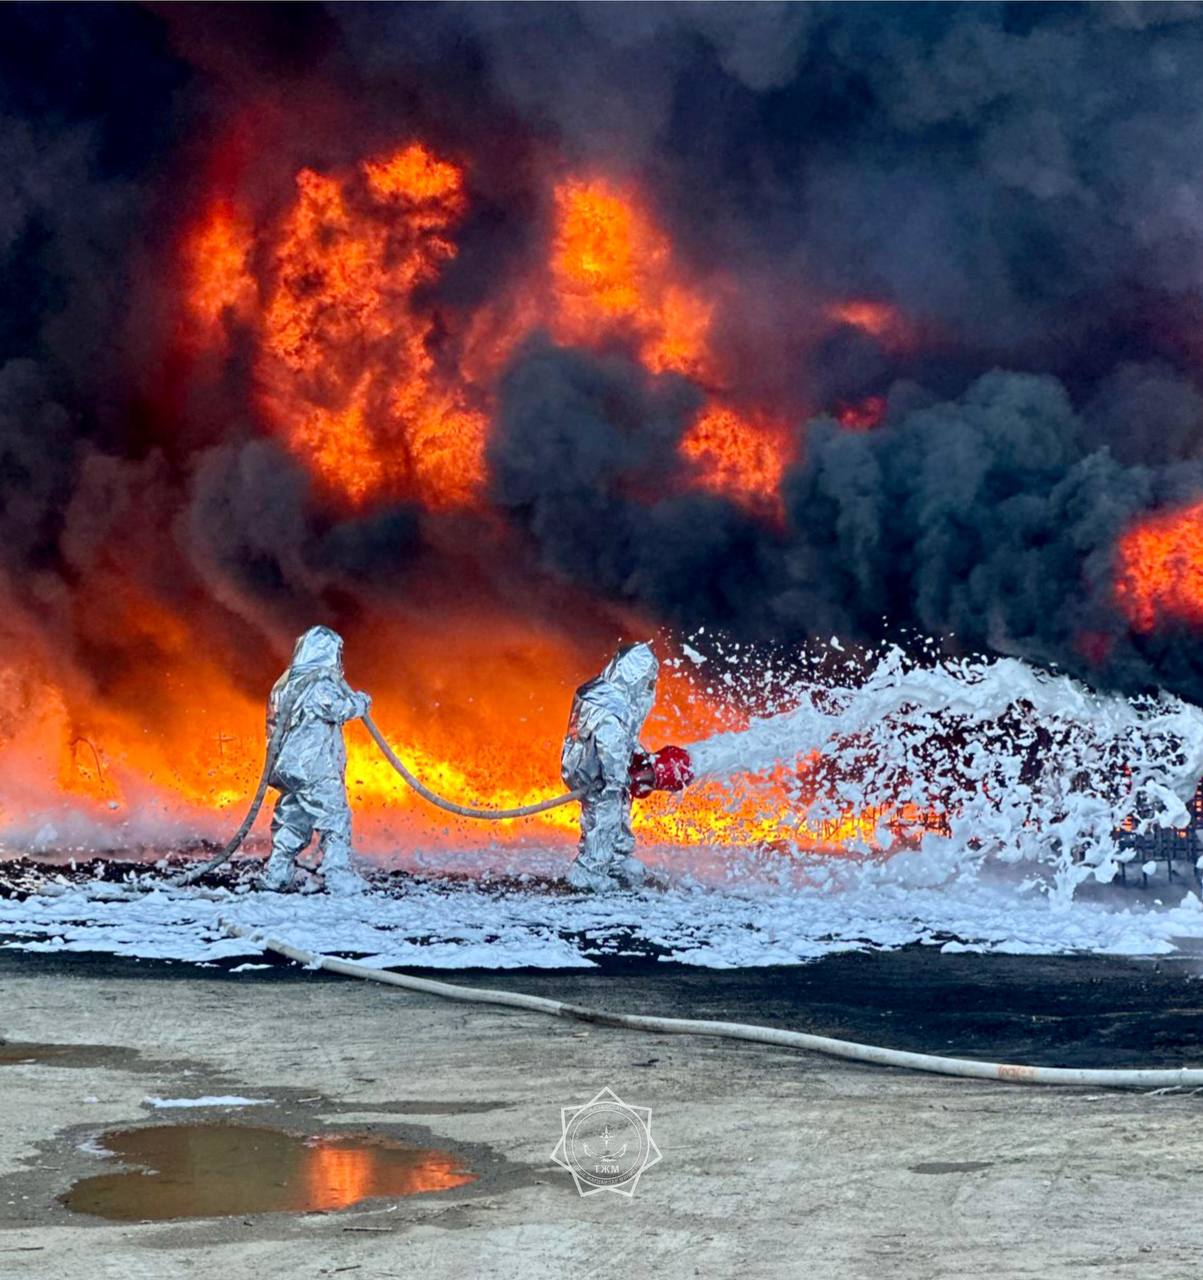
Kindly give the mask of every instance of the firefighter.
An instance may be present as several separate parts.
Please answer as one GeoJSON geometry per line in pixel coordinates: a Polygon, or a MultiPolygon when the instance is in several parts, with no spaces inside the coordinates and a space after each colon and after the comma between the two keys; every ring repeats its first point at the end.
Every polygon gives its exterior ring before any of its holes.
{"type": "Polygon", "coordinates": [[[680,747],[667,747],[651,756],[640,748],[639,736],[655,698],[658,663],[650,645],[642,643],[620,648],[601,674],[576,690],[562,754],[562,776],[569,788],[586,790],[581,803],[579,853],[567,876],[575,888],[597,891],[638,886],[644,880],[645,868],[634,856],[635,840],[630,821],[631,799],[659,790],[680,790],[694,778],[687,753],[680,747]]]}
{"type": "Polygon", "coordinates": [[[322,625],[307,630],[296,642],[291,663],[270,693],[267,722],[269,737],[279,732],[279,741],[269,780],[279,793],[272,819],[272,851],[261,885],[268,890],[288,890],[295,876],[297,858],[317,834],[322,857],[320,869],[325,888],[332,893],[362,892],[364,883],[351,864],[351,817],[345,786],[346,753],[341,726],[368,713],[371,700],[367,694],[350,690],[342,670],[342,637],[322,625]]]}

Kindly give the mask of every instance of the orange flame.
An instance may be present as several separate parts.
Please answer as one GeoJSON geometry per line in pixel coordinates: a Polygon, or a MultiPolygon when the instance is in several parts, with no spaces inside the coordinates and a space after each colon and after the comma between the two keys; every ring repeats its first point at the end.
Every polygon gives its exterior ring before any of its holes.
{"type": "Polygon", "coordinates": [[[694,465],[697,480],[702,487],[736,499],[749,508],[776,510],[781,480],[791,451],[776,424],[750,421],[719,405],[711,405],[702,412],[681,441],[681,454],[694,465]]]}
{"type": "MultiPolygon", "coordinates": [[[[112,842],[129,848],[174,828],[222,839],[256,787],[264,751],[264,696],[237,688],[220,656],[197,642],[188,624],[155,604],[132,596],[112,602],[112,624],[135,637],[150,660],[122,674],[102,699],[80,688],[60,689],[46,676],[41,694],[30,697],[31,663],[20,683],[0,678],[0,752],[6,772],[5,794],[42,822],[81,817],[113,829],[112,842]]],[[[350,679],[374,693],[374,716],[398,753],[435,791],[461,803],[510,808],[557,793],[559,752],[573,688],[599,668],[606,655],[596,643],[480,612],[473,620],[451,619],[458,643],[449,647],[441,634],[404,621],[380,619],[347,640],[350,679]]],[[[905,838],[904,817],[883,807],[812,821],[787,770],[733,792],[718,783],[697,784],[680,796],[657,795],[635,805],[633,820],[641,844],[725,848],[840,848],[856,841],[873,847],[888,827],[890,839],[905,838]]],[[[529,820],[483,823],[449,818],[404,786],[359,724],[347,727],[347,783],[359,849],[408,858],[409,850],[529,844],[567,848],[577,837],[577,809],[570,805],[529,820]]],[[[746,724],[746,714],[706,694],[689,676],[667,664],[644,740],[652,750],[668,741],[688,742],[746,724]]],[[[275,671],[268,667],[261,682],[264,694],[275,671]]]]}
{"type": "Polygon", "coordinates": [[[182,251],[188,284],[186,296],[189,312],[211,337],[218,330],[228,310],[243,320],[251,316],[256,299],[255,283],[249,268],[253,239],[251,223],[230,198],[221,198],[214,201],[203,217],[185,236],[182,251]]]}
{"type": "Polygon", "coordinates": [[[897,307],[890,303],[878,300],[855,299],[833,304],[827,308],[828,317],[837,322],[859,330],[874,338],[886,349],[901,350],[913,345],[915,336],[911,326],[897,307]]]}
{"type": "MultiPolygon", "coordinates": [[[[714,386],[716,364],[709,346],[713,307],[698,290],[680,281],[670,245],[630,193],[607,182],[572,179],[557,186],[553,273],[557,313],[553,332],[559,341],[590,345],[616,338],[634,343],[642,363],[652,372],[678,372],[714,386]]],[[[743,416],[716,402],[705,406],[682,440],[681,451],[697,484],[758,511],[775,510],[781,477],[792,452],[784,429],[765,415],[743,416]]]]}
{"type": "Polygon", "coordinates": [[[311,465],[331,491],[356,504],[376,496],[415,497],[433,509],[471,502],[482,484],[486,416],[470,404],[469,390],[441,372],[435,348],[437,317],[416,295],[457,252],[449,233],[466,210],[462,171],[415,144],[391,155],[362,163],[356,173],[334,177],[306,169],[297,174],[297,199],[282,225],[273,260],[272,286],[263,317],[263,355],[260,365],[266,411],[288,444],[311,465]]]}
{"type": "MultiPolygon", "coordinates": [[[[681,443],[688,478],[761,514],[777,512],[779,482],[796,449],[784,420],[769,411],[735,409],[713,347],[714,289],[687,277],[668,238],[633,191],[604,177],[568,177],[555,187],[545,296],[518,289],[503,307],[489,304],[463,319],[450,343],[445,321],[429,301],[429,290],[458,251],[453,237],[468,207],[463,169],[417,142],[334,175],[303,168],[296,176],[296,200],[272,232],[265,279],[257,281],[250,268],[255,229],[230,195],[218,195],[185,242],[184,265],[189,313],[215,340],[227,314],[249,323],[262,294],[258,372],[264,412],[281,437],[335,495],[354,505],[383,498],[413,498],[434,509],[478,503],[485,480],[484,449],[496,377],[525,333],[545,325],[558,341],[595,348],[617,342],[631,348],[650,372],[686,375],[711,396],[681,443]]],[[[863,330],[891,348],[908,347],[915,336],[897,308],[884,300],[854,299],[827,306],[828,319],[863,330]]],[[[885,401],[875,395],[835,410],[849,429],[866,429],[880,422],[885,401]]]]}
{"type": "Polygon", "coordinates": [[[592,345],[608,331],[634,339],[642,362],[653,372],[669,371],[697,376],[704,374],[712,308],[701,295],[678,284],[672,277],[671,245],[642,212],[631,195],[606,182],[570,179],[556,188],[556,222],[552,267],[556,307],[554,334],[560,342],[592,345]]]}
{"type": "Polygon", "coordinates": [[[1161,620],[1174,620],[1195,625],[1203,625],[1203,502],[1179,511],[1155,515],[1137,523],[1120,538],[1117,553],[1118,565],[1115,586],[1116,599],[1133,629],[1139,632],[1149,632],[1161,620]]]}
{"type": "MultiPolygon", "coordinates": [[[[481,503],[485,476],[484,448],[497,377],[521,337],[542,325],[560,342],[627,348],[653,373],[688,377],[707,398],[680,444],[685,482],[728,496],[763,517],[779,513],[779,488],[795,446],[782,415],[746,405],[725,381],[714,332],[720,292],[688,270],[636,194],[603,177],[570,177],[555,188],[545,272],[464,317],[436,307],[432,290],[458,252],[455,238],[468,206],[463,167],[414,142],[338,171],[300,170],[291,200],[277,219],[253,218],[225,182],[181,242],[180,263],[188,337],[223,355],[232,321],[250,334],[260,408],[269,427],[313,472],[334,499],[350,505],[406,497],[435,510],[481,503]]],[[[31,813],[42,800],[34,774],[58,778],[61,801],[118,824],[163,812],[206,834],[223,835],[229,810],[246,802],[258,777],[263,748],[263,697],[277,671],[264,669],[250,691],[237,683],[184,615],[128,589],[107,602],[112,627],[153,659],[99,692],[49,672],[39,683],[31,657],[16,684],[0,679],[0,751],[13,772],[28,770],[31,813]],[[26,708],[5,714],[10,695],[26,708]]],[[[574,630],[524,623],[477,600],[465,618],[453,601],[425,600],[426,618],[364,618],[348,636],[348,671],[375,695],[375,716],[401,756],[436,790],[461,802],[509,808],[557,791],[558,756],[572,689],[600,667],[613,626],[572,619],[574,630]]],[[[638,804],[634,821],[642,841],[695,845],[872,844],[885,823],[906,824],[909,816],[878,808],[811,823],[784,776],[733,798],[715,784],[638,804]]],[[[348,783],[360,842],[372,849],[525,840],[564,845],[576,837],[576,810],[570,806],[522,823],[453,824],[403,786],[359,726],[348,729],[348,783]]],[[[738,725],[739,716],[668,668],[647,743],[686,742],[738,725]]],[[[886,303],[848,303],[835,318],[886,338],[904,329],[886,303]]]]}
{"type": "Polygon", "coordinates": [[[873,395],[856,402],[838,404],[836,410],[836,419],[845,429],[853,431],[868,431],[878,426],[884,421],[887,408],[886,396],[873,395]]]}

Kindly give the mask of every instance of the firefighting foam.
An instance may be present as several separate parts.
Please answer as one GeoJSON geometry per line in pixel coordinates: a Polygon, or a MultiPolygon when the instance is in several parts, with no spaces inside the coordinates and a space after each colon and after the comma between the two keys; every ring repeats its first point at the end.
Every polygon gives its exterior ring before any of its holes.
{"type": "MultiPolygon", "coordinates": [[[[665,667],[650,745],[701,740],[763,715],[755,671],[784,651],[803,700],[806,645],[833,634],[867,649],[906,633],[937,636],[944,655],[1021,658],[1126,696],[1157,690],[1203,700],[1198,522],[1203,416],[1191,254],[1198,227],[1177,212],[1195,180],[1194,152],[1176,150],[1197,112],[1203,59],[1188,43],[1162,58],[1163,14],[1030,9],[1020,24],[985,6],[946,6],[915,32],[901,14],[762,6],[735,26],[696,7],[611,9],[603,30],[587,7],[547,9],[537,25],[507,6],[423,9],[424,40],[414,40],[400,9],[309,6],[284,52],[252,22],[232,33],[207,9],[91,13],[92,79],[81,87],[61,13],[14,9],[0,53],[0,139],[18,182],[0,217],[0,248],[11,283],[0,333],[0,823],[13,845],[115,847],[221,837],[260,767],[264,697],[298,633],[321,621],[347,636],[347,664],[398,747],[430,783],[465,800],[511,807],[548,794],[571,691],[623,640],[654,635],[673,663],[698,627],[742,645],[747,669],[714,687],[687,661],[665,667]],[[978,101],[960,92],[963,49],[988,49],[999,79],[978,101]],[[1117,82],[1157,128],[1142,147],[1107,104],[1117,82]],[[1085,51],[1078,65],[1046,73],[1065,26],[1085,51]]],[[[797,743],[804,762],[749,789],[712,780],[637,808],[640,843],[729,849],[884,849],[944,836],[952,819],[930,796],[838,792],[845,744],[797,743]]],[[[569,841],[575,818],[562,812],[482,837],[422,810],[352,726],[348,784],[366,847],[569,841]]]]}
{"type": "Polygon", "coordinates": [[[1109,882],[1134,854],[1124,847],[1121,832],[1185,827],[1203,765],[1203,711],[1169,695],[1136,701],[1099,695],[1063,676],[1049,675],[1010,658],[993,661],[945,660],[918,665],[894,648],[867,665],[851,660],[836,677],[797,694],[796,706],[690,746],[692,764],[701,778],[778,774],[783,759],[798,765],[787,787],[810,828],[852,813],[869,814],[868,798],[876,801],[879,821],[892,827],[894,839],[875,833],[888,847],[910,825],[908,847],[919,852],[926,871],[938,881],[994,859],[1043,865],[1051,887],[1068,898],[1085,879],[1109,882]]]}

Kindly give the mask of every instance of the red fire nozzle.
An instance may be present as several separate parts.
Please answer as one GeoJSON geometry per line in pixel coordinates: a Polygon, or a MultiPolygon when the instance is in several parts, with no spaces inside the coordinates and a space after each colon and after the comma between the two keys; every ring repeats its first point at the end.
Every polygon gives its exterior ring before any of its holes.
{"type": "Polygon", "coordinates": [[[650,755],[637,750],[631,759],[630,776],[631,795],[636,798],[644,798],[654,791],[680,791],[692,782],[695,776],[689,754],[684,748],[669,745],[650,755]]]}

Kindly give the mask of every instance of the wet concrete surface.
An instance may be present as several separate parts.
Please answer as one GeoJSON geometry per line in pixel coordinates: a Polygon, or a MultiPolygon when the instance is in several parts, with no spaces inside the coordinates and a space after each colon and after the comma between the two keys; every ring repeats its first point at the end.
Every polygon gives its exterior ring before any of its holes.
{"type": "MultiPolygon", "coordinates": [[[[1177,1065],[1189,1060],[1203,1065],[1203,967],[1195,960],[1158,961],[1086,956],[1045,957],[957,954],[944,955],[917,946],[890,952],[842,953],[806,965],[720,971],[646,962],[612,963],[599,971],[523,972],[500,984],[516,990],[618,1011],[752,1022],[920,1052],[1028,1061],[1043,1065],[1177,1065]]],[[[484,986],[498,984],[497,974],[475,972],[447,979],[484,986]]]]}
{"type": "Polygon", "coordinates": [[[453,1153],[366,1135],[303,1135],[261,1125],[197,1122],[166,1124],[103,1132],[93,1144],[129,1168],[79,1179],[61,1200],[69,1210],[117,1221],[155,1221],[277,1212],[313,1212],[339,1210],[377,1197],[401,1197],[447,1190],[475,1181],[474,1176],[453,1153]]]}
{"type": "Polygon", "coordinates": [[[136,1063],[140,1055],[135,1051],[116,1046],[84,1044],[34,1043],[15,1041],[0,1041],[0,1066],[39,1063],[65,1067],[90,1068],[112,1065],[131,1067],[136,1063]]]}
{"type": "MultiPolygon", "coordinates": [[[[127,1052],[86,1070],[48,1054],[0,1067],[0,1272],[34,1280],[211,1274],[256,1280],[339,1274],[368,1278],[606,1274],[796,1276],[843,1280],[888,1273],[892,1280],[1070,1280],[1086,1273],[1114,1280],[1193,1280],[1203,1269],[1203,1227],[1190,1207],[1203,1169],[1202,1097],[1080,1089],[1039,1089],[886,1070],[763,1046],[626,1032],[486,1006],[464,1005],[283,965],[240,973],[86,955],[0,954],[3,1033],[10,1042],[127,1052]],[[438,1191],[378,1197],[326,1211],[253,1212],[169,1221],[113,1221],[69,1210],[60,1200],[81,1179],[113,1174],[96,1147],[109,1132],[182,1125],[265,1127],[304,1137],[361,1137],[449,1153],[476,1181],[438,1191]],[[566,1107],[579,1106],[604,1086],[650,1112],[662,1160],[644,1175],[633,1201],[606,1193],[584,1199],[551,1159],[566,1107]],[[216,1095],[266,1099],[254,1109],[159,1112],[147,1101],[216,1095]]],[[[1192,962],[948,955],[918,948],[903,952],[834,956],[804,968],[724,972],[618,961],[594,971],[445,974],[455,981],[511,987],[602,1006],[773,1022],[938,1051],[1094,1065],[1199,1064],[1199,985],[1192,962]]]]}

